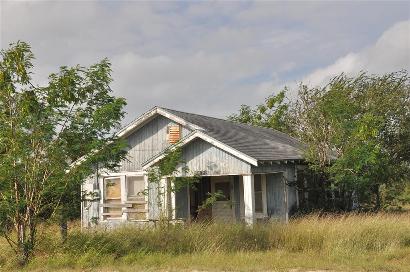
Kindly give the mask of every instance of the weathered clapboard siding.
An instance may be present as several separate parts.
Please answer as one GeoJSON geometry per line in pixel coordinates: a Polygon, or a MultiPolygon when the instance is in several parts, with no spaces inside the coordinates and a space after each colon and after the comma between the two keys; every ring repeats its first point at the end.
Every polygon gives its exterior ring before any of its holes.
{"type": "Polygon", "coordinates": [[[151,220],[158,220],[160,216],[160,209],[159,202],[163,201],[163,200],[158,198],[162,196],[159,193],[159,184],[155,183],[148,183],[148,219],[151,220]]]}
{"type": "Polygon", "coordinates": [[[199,172],[203,175],[234,175],[247,174],[251,172],[250,164],[201,139],[196,139],[184,146],[182,152],[182,157],[191,172],[199,172]]]}
{"type": "MultiPolygon", "coordinates": [[[[123,161],[119,171],[138,171],[142,169],[141,164],[149,159],[153,156],[159,153],[170,145],[167,139],[167,127],[170,125],[176,125],[176,123],[165,117],[161,116],[159,115],[129,136],[127,137],[128,145],[129,146],[127,160],[123,161]]],[[[191,132],[188,128],[182,127],[181,136],[182,138],[191,132]]]]}
{"type": "Polygon", "coordinates": [[[175,213],[176,219],[187,219],[188,217],[188,192],[187,187],[184,187],[175,193],[175,199],[176,197],[175,204],[176,202],[175,213]]]}
{"type": "MultiPolygon", "coordinates": [[[[85,198],[87,199],[86,200],[82,202],[82,223],[84,228],[92,227],[93,223],[95,219],[99,218],[99,204],[98,197],[96,197],[92,202],[92,197],[90,196],[85,198]]],[[[98,187],[98,182],[95,176],[96,175],[92,175],[87,178],[82,185],[81,190],[83,193],[87,194],[95,192],[99,192],[98,187]]]]}
{"type": "Polygon", "coordinates": [[[286,212],[290,211],[295,207],[296,203],[296,188],[288,185],[286,189],[287,193],[287,204],[285,201],[285,181],[291,183],[295,178],[294,174],[295,169],[292,165],[286,167],[285,172],[271,173],[266,175],[266,183],[267,205],[267,210],[268,216],[275,218],[279,218],[284,219],[286,212]]]}
{"type": "Polygon", "coordinates": [[[267,204],[267,212],[269,217],[280,218],[284,217],[285,213],[284,190],[284,184],[282,176],[282,173],[276,173],[272,174],[266,174],[266,182],[267,204]]]}

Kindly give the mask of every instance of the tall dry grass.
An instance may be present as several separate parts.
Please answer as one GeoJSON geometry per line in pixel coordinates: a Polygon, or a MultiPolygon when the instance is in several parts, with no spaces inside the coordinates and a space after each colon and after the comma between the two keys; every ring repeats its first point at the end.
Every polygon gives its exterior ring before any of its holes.
{"type": "Polygon", "coordinates": [[[63,247],[65,251],[77,254],[83,254],[90,250],[96,250],[101,254],[114,254],[121,256],[134,252],[152,253],[156,252],[178,254],[204,252],[220,252],[254,251],[278,249],[294,252],[311,251],[333,254],[353,254],[367,252],[384,252],[404,247],[410,247],[410,214],[377,214],[375,215],[363,215],[323,216],[313,215],[297,219],[291,220],[289,224],[276,223],[260,224],[251,228],[241,224],[204,224],[178,225],[167,228],[139,228],[127,226],[109,231],[104,230],[88,231],[83,232],[77,231],[73,232],[63,247]]]}
{"type": "MultiPolygon", "coordinates": [[[[281,251],[291,254],[313,254],[317,256],[328,256],[348,258],[352,256],[368,256],[376,254],[391,254],[393,259],[395,253],[404,251],[410,252],[410,214],[379,214],[343,215],[335,215],[323,216],[313,215],[291,220],[288,224],[274,223],[258,224],[252,228],[239,224],[202,224],[180,225],[158,228],[124,226],[113,230],[105,230],[101,229],[81,231],[78,228],[70,232],[67,240],[63,245],[58,235],[58,229],[54,226],[45,227],[38,242],[37,256],[33,262],[38,264],[46,261],[51,267],[72,266],[77,265],[91,267],[120,260],[126,261],[144,256],[165,255],[178,256],[186,254],[201,254],[208,256],[219,253],[228,254],[281,251]]],[[[4,256],[0,259],[0,266],[6,267],[12,258],[4,256]]],[[[0,244],[0,253],[4,245],[0,244]]]]}

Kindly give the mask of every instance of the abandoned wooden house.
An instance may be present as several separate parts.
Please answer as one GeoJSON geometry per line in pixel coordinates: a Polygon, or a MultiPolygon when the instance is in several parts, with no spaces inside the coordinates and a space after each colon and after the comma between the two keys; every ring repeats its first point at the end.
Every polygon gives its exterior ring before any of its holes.
{"type": "MultiPolygon", "coordinates": [[[[113,173],[103,171],[87,180],[82,187],[83,192],[93,192],[99,196],[96,201],[85,201],[82,206],[82,223],[84,227],[91,227],[95,224],[117,224],[121,222],[148,222],[158,220],[160,213],[157,188],[147,178],[147,169],[160,161],[165,155],[165,150],[176,145],[180,146],[183,160],[191,172],[201,177],[195,188],[187,187],[175,192],[167,191],[162,202],[169,218],[173,220],[195,220],[199,218],[198,210],[211,192],[221,192],[224,197],[220,198],[202,215],[214,220],[220,220],[252,224],[259,220],[273,219],[286,220],[291,212],[297,209],[299,203],[297,190],[292,184],[296,181],[298,168],[303,162],[302,143],[283,133],[269,129],[240,124],[216,118],[177,111],[159,107],[155,107],[138,118],[120,131],[117,135],[128,142],[127,159],[122,162],[120,168],[113,173]]],[[[165,177],[160,183],[165,187],[170,185],[165,177]]]]}

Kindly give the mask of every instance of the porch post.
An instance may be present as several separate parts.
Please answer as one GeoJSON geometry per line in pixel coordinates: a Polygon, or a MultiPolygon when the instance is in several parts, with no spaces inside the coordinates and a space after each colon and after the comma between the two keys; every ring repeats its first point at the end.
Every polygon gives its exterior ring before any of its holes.
{"type": "Polygon", "coordinates": [[[160,180],[159,187],[159,193],[158,191],[159,196],[159,200],[161,205],[160,210],[160,217],[166,217],[168,214],[168,208],[167,210],[168,204],[168,192],[167,194],[168,189],[167,178],[163,178],[160,180]]]}
{"type": "MultiPolygon", "coordinates": [[[[125,175],[121,175],[120,178],[121,197],[121,204],[126,204],[127,198],[126,176],[125,175]]],[[[127,221],[128,219],[128,214],[126,211],[127,208],[123,206],[122,209],[122,221],[127,221]]]]}
{"type": "Polygon", "coordinates": [[[158,218],[158,213],[157,215],[158,207],[158,197],[157,199],[158,193],[158,187],[156,183],[153,183],[148,180],[148,175],[144,175],[144,179],[145,181],[146,187],[148,190],[148,196],[146,196],[148,205],[148,220],[157,220],[158,218]]]}
{"type": "Polygon", "coordinates": [[[171,191],[171,219],[174,220],[176,219],[176,199],[175,192],[173,191],[171,191]]]}
{"type": "Polygon", "coordinates": [[[175,193],[172,189],[172,185],[170,179],[167,178],[166,181],[166,191],[167,205],[166,205],[168,220],[175,220],[175,193]]]}
{"type": "Polygon", "coordinates": [[[243,184],[244,196],[245,216],[245,220],[246,224],[250,225],[254,224],[256,220],[255,211],[255,207],[254,186],[254,177],[253,173],[248,175],[243,175],[243,184]]]}

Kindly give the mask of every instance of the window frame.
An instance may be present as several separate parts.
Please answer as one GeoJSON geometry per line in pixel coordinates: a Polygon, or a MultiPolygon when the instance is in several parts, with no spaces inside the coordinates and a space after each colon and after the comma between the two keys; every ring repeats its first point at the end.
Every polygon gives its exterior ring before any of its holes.
{"type": "MultiPolygon", "coordinates": [[[[101,222],[105,222],[118,220],[125,221],[145,221],[149,218],[148,211],[148,207],[146,207],[146,212],[145,219],[129,220],[128,216],[128,212],[126,210],[132,206],[132,200],[128,200],[127,175],[128,177],[132,176],[143,177],[144,183],[144,190],[146,190],[148,185],[148,181],[145,172],[127,172],[125,173],[107,173],[101,176],[99,180],[100,194],[101,195],[100,200],[100,207],[99,209],[100,213],[99,217],[101,222]],[[104,204],[106,204],[106,197],[105,180],[110,179],[117,179],[120,178],[120,189],[121,187],[120,196],[121,194],[120,203],[122,205],[122,215],[118,217],[108,217],[104,213],[104,204]]],[[[144,194],[144,199],[145,205],[148,205],[148,196],[144,194]]]]}
{"type": "Polygon", "coordinates": [[[121,207],[121,215],[119,216],[111,217],[104,212],[105,206],[104,208],[104,204],[107,204],[106,199],[107,201],[106,194],[106,185],[105,181],[107,180],[114,179],[120,179],[120,198],[109,198],[111,199],[120,200],[118,204],[123,204],[123,194],[124,190],[123,185],[123,177],[122,175],[115,174],[113,175],[102,176],[100,180],[101,196],[100,201],[101,205],[100,206],[100,219],[105,222],[115,220],[122,220],[124,217],[123,207],[121,207]]]}
{"type": "Polygon", "coordinates": [[[107,177],[104,177],[103,180],[104,192],[103,196],[104,200],[107,200],[107,198],[106,193],[107,195],[106,182],[108,180],[114,180],[119,179],[120,183],[120,196],[115,198],[108,198],[108,200],[120,200],[121,201],[122,188],[121,187],[121,176],[111,176],[107,177]]]}
{"type": "MultiPolygon", "coordinates": [[[[143,191],[145,191],[147,187],[146,188],[145,179],[143,175],[126,175],[125,179],[126,185],[126,201],[135,201],[131,199],[134,198],[143,197],[141,196],[136,195],[130,196],[129,193],[129,180],[126,180],[130,177],[142,177],[142,181],[144,184],[143,188],[144,187],[143,191]]],[[[145,196],[144,194],[144,198],[145,200],[145,196]]]]}

